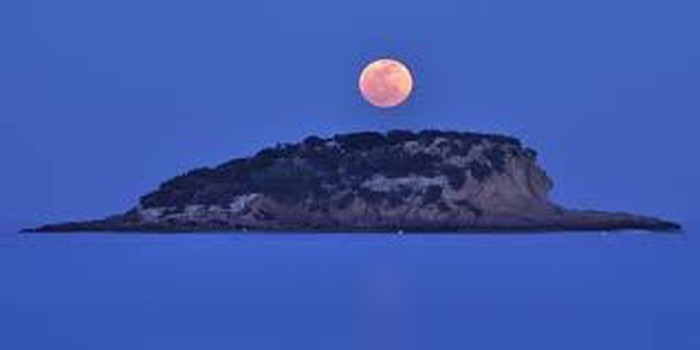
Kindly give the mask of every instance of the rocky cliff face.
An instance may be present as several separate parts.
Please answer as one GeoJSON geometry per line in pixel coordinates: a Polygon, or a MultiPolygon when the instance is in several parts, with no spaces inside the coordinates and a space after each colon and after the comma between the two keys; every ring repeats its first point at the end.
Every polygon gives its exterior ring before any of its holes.
{"type": "Polygon", "coordinates": [[[626,214],[566,211],[549,200],[548,195],[553,183],[536,162],[536,152],[521,145],[520,141],[511,137],[461,132],[426,131],[420,132],[392,131],[386,134],[369,132],[339,135],[329,138],[310,137],[299,143],[281,145],[263,150],[253,157],[234,160],[216,167],[197,169],[163,183],[159,189],[142,197],[138,206],[126,213],[101,220],[43,227],[39,230],[227,230],[250,229],[265,230],[430,231],[592,229],[644,228],[651,229],[678,229],[677,225],[657,219],[626,214]]]}

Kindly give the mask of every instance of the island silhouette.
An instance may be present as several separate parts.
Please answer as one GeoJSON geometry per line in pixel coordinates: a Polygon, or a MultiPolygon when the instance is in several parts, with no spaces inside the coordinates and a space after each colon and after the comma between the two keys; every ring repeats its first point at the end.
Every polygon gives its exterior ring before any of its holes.
{"type": "Polygon", "coordinates": [[[97,220],[51,224],[27,230],[33,232],[101,231],[153,231],[157,232],[242,231],[407,232],[509,232],[623,230],[678,231],[682,226],[673,222],[652,217],[621,212],[565,209],[550,200],[549,195],[553,182],[538,164],[536,151],[523,145],[518,139],[509,136],[468,132],[429,130],[417,132],[394,130],[386,133],[368,132],[341,134],[328,138],[311,136],[298,143],[282,144],[261,150],[253,157],[235,159],[212,168],[206,167],[193,170],[164,182],[158,189],[141,197],[137,206],[123,213],[97,220]]]}

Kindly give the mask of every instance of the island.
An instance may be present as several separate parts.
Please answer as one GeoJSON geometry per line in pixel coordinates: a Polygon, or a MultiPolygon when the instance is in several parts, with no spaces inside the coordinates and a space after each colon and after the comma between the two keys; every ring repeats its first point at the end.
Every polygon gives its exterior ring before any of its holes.
{"type": "Polygon", "coordinates": [[[450,232],[458,233],[485,232],[601,231],[620,230],[680,231],[680,224],[652,217],[621,212],[565,209],[550,200],[549,193],[554,183],[537,163],[537,153],[513,137],[469,132],[426,130],[418,132],[396,130],[387,132],[363,132],[337,135],[327,138],[311,136],[300,142],[283,144],[261,150],[254,156],[232,160],[217,166],[195,169],[164,182],[156,190],[141,197],[138,204],[125,212],[98,220],[52,224],[26,230],[30,232],[94,232],[105,231],[170,232],[244,231],[249,232],[450,232]]]}

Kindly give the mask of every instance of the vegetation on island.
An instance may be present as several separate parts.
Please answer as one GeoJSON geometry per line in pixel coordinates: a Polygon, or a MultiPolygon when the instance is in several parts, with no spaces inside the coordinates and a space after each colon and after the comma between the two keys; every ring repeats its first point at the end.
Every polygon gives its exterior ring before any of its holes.
{"type": "MultiPolygon", "coordinates": [[[[280,145],[262,150],[252,157],[236,159],[212,168],[199,168],[166,181],[157,190],[142,197],[140,203],[142,208],[171,207],[181,208],[193,204],[227,206],[239,195],[253,193],[263,193],[283,202],[292,203],[311,198],[322,205],[333,194],[344,194],[335,204],[340,207],[349,205],[356,195],[370,202],[386,201],[393,206],[398,206],[412,194],[413,189],[406,186],[387,192],[380,192],[361,186],[363,182],[377,176],[393,179],[412,176],[427,177],[445,176],[450,187],[455,190],[461,188],[470,176],[477,181],[483,181],[493,174],[503,172],[508,157],[515,156],[535,157],[534,151],[522,148],[519,140],[507,136],[448,131],[427,130],[415,133],[410,131],[397,130],[386,133],[365,132],[337,135],[330,138],[311,136],[299,143],[280,145]],[[447,157],[471,158],[466,164],[458,165],[446,162],[447,157]],[[481,157],[472,154],[478,145],[481,157]]],[[[430,185],[422,194],[424,203],[438,202],[444,189],[438,185],[430,185]]]]}

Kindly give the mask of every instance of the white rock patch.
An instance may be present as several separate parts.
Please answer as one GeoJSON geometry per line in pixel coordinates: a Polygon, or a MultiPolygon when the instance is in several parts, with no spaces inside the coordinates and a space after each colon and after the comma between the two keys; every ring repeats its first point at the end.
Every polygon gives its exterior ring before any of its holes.
{"type": "Polygon", "coordinates": [[[257,192],[252,194],[248,194],[237,196],[234,201],[229,204],[229,207],[232,213],[238,213],[244,210],[248,205],[251,202],[260,196],[257,192]]]}
{"type": "Polygon", "coordinates": [[[400,189],[402,187],[408,187],[412,189],[422,189],[432,185],[446,186],[447,180],[444,176],[434,177],[417,176],[413,175],[406,177],[390,178],[380,175],[375,175],[370,179],[363,182],[361,186],[368,189],[379,192],[388,192],[400,189]]]}

